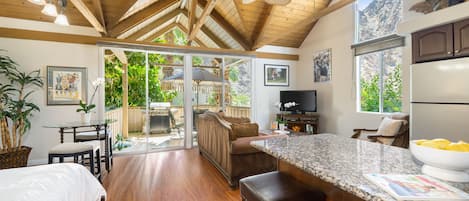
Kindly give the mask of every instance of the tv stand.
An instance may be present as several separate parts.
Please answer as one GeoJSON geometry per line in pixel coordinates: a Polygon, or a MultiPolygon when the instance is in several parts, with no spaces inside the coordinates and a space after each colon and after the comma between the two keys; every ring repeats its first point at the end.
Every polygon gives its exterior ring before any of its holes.
{"type": "Polygon", "coordinates": [[[280,119],[286,122],[288,128],[290,129],[294,126],[299,126],[300,128],[300,132],[306,132],[306,125],[309,124],[314,127],[313,128],[313,134],[318,134],[319,132],[319,114],[277,114],[277,119],[280,119]]]}

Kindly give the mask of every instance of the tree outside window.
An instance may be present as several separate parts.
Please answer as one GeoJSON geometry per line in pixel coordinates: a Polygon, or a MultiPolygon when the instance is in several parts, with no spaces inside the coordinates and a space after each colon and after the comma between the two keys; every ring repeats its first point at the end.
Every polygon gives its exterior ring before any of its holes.
{"type": "MultiPolygon", "coordinates": [[[[359,106],[358,111],[363,112],[397,112],[401,111],[402,103],[401,97],[402,91],[401,66],[402,56],[402,48],[394,48],[390,49],[386,47],[373,52],[361,55],[356,57],[358,73],[358,82],[359,106]]],[[[382,38],[390,35],[396,33],[396,28],[402,17],[402,0],[360,0],[357,2],[356,33],[356,42],[359,43],[370,40],[377,41],[382,38]]],[[[368,46],[374,46],[371,42],[368,46]]]]}

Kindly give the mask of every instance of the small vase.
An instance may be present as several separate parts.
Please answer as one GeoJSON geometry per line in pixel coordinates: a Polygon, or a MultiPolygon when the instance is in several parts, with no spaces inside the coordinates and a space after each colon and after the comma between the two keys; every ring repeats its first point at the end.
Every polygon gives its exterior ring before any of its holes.
{"type": "Polygon", "coordinates": [[[82,123],[89,123],[91,120],[91,113],[82,113],[81,120],[82,123]]]}
{"type": "Polygon", "coordinates": [[[278,127],[280,128],[278,129],[282,131],[285,130],[285,124],[283,123],[279,123],[278,127]]]}

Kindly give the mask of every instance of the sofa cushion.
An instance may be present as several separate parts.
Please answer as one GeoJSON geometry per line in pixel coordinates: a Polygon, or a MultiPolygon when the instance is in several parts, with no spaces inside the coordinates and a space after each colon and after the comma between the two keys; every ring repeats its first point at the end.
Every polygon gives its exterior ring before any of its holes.
{"type": "Polygon", "coordinates": [[[263,136],[246,137],[238,138],[231,142],[231,154],[248,154],[262,152],[250,145],[251,140],[252,141],[270,139],[268,138],[283,137],[287,137],[287,135],[265,135],[263,136]]]}
{"type": "Polygon", "coordinates": [[[247,137],[251,137],[258,136],[259,126],[255,123],[243,123],[241,124],[231,124],[231,127],[232,131],[236,136],[236,138],[247,137]]]}

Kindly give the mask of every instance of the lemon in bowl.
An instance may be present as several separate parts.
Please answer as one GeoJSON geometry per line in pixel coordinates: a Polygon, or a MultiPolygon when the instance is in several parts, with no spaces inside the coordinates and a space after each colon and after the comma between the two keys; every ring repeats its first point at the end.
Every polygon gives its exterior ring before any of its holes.
{"type": "Polygon", "coordinates": [[[469,144],[462,141],[455,143],[445,139],[426,140],[414,140],[410,142],[410,151],[416,159],[424,163],[422,170],[423,173],[440,179],[456,182],[469,182],[469,175],[467,171],[469,170],[469,144]]]}

